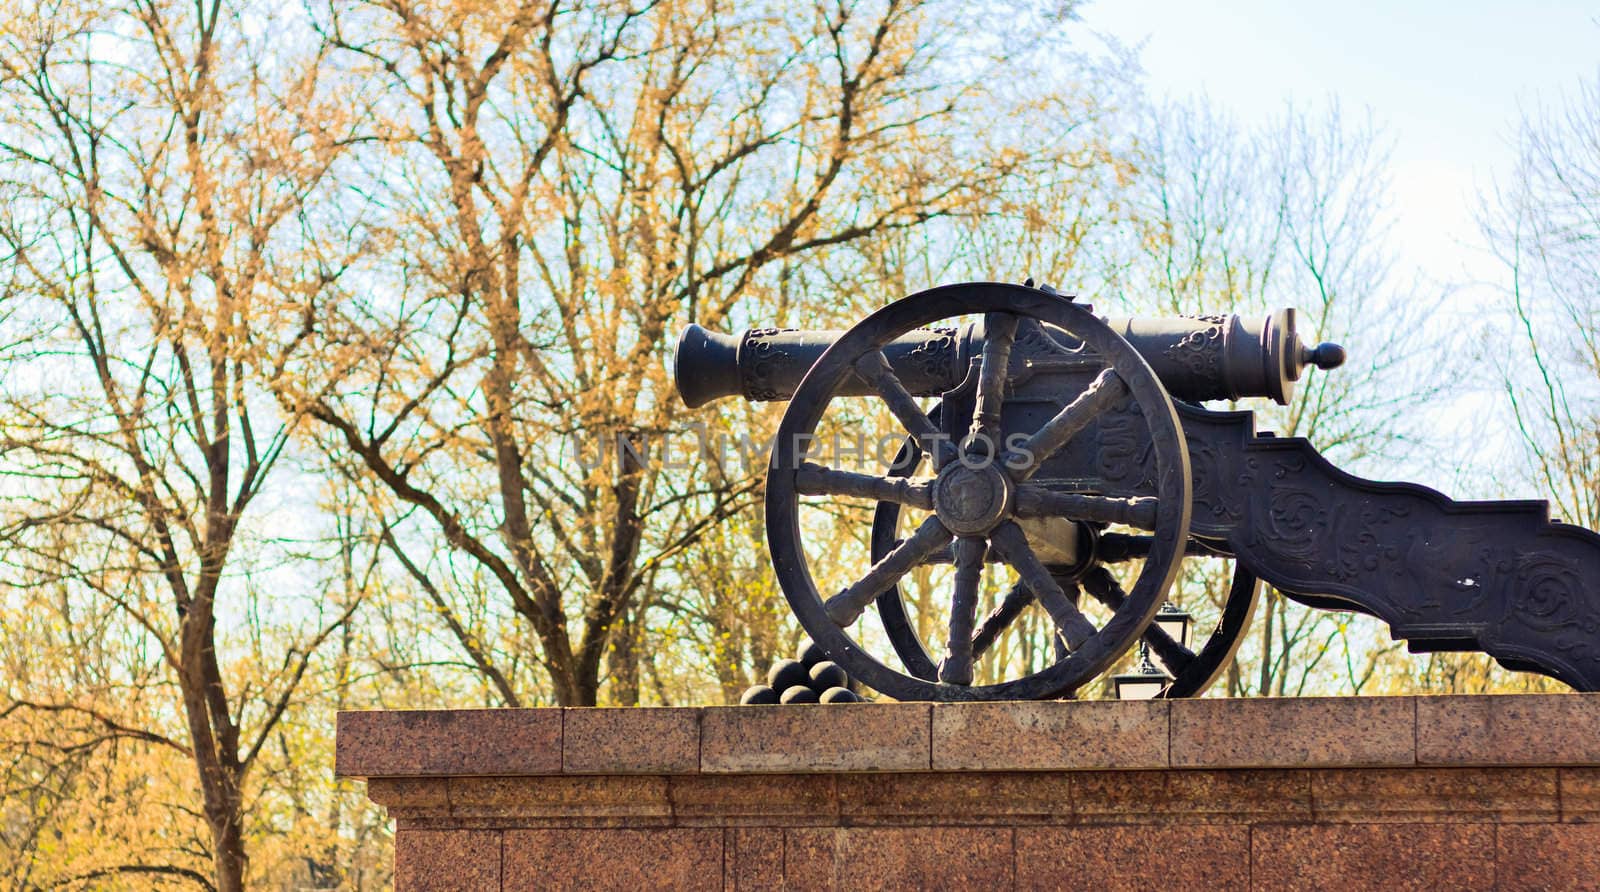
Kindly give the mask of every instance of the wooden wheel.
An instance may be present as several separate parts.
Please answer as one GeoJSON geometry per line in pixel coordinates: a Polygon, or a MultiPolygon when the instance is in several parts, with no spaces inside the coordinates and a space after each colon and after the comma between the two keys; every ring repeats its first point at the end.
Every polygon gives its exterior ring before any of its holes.
{"type": "MultiPolygon", "coordinates": [[[[769,547],[780,585],[802,626],[833,660],[870,687],[900,700],[1042,699],[1063,696],[1100,674],[1146,630],[1173,582],[1188,539],[1191,479],[1185,440],[1170,399],[1145,361],[1129,344],[1087,310],[1061,297],[1014,284],[976,283],[931,289],[896,302],[868,316],[833,343],[804,377],[780,424],[768,477],[766,509],[769,547]],[[1136,581],[1101,627],[1088,620],[1035,552],[1018,520],[1034,517],[1123,524],[1149,531],[1150,546],[1136,581]],[[900,383],[881,352],[886,344],[915,328],[957,316],[983,314],[984,334],[972,427],[959,445],[949,442],[900,383]],[[898,672],[866,652],[846,631],[867,607],[909,571],[948,546],[955,569],[948,638],[933,678],[898,672]],[[908,538],[881,556],[866,573],[824,601],[813,580],[801,535],[798,509],[801,495],[865,498],[919,509],[927,515],[908,538]],[[934,477],[921,480],[842,471],[807,462],[804,455],[828,406],[851,374],[865,380],[933,459],[934,477]],[[1002,441],[1000,419],[1011,369],[1010,352],[1020,316],[1055,325],[1081,342],[1104,366],[1090,385],[1029,435],[1002,441]],[[1062,492],[1029,481],[1040,465],[1101,414],[1131,401],[1153,447],[1154,497],[1118,498],[1083,492],[1062,492]],[[1065,646],[1059,660],[1038,672],[992,685],[972,686],[972,660],[983,652],[987,630],[1000,622],[992,616],[980,627],[975,614],[981,577],[991,552],[1017,573],[1019,591],[1045,608],[1065,646]]],[[[1025,608],[1020,594],[1006,602],[1025,608]]]]}

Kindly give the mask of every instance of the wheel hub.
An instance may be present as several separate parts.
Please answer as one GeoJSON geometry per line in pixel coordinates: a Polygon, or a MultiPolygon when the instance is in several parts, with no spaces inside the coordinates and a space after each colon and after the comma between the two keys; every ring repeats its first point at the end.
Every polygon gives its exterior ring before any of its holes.
{"type": "Polygon", "coordinates": [[[979,535],[987,533],[1011,515],[1014,487],[1010,478],[989,461],[976,468],[960,462],[952,462],[938,475],[933,492],[934,510],[940,521],[951,533],[960,536],[979,535]]]}

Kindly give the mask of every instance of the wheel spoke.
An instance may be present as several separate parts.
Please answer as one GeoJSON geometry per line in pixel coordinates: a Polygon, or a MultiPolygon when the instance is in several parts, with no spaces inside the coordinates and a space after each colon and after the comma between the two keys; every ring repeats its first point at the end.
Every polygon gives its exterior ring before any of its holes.
{"type": "Polygon", "coordinates": [[[915,566],[931,551],[950,542],[953,537],[935,516],[929,516],[910,537],[882,558],[860,579],[826,601],[824,606],[829,618],[842,628],[854,623],[869,604],[915,566]]]}
{"type": "Polygon", "coordinates": [[[904,478],[892,478],[829,468],[812,463],[803,463],[795,474],[795,490],[804,495],[826,495],[855,497],[889,502],[932,511],[932,485],[930,481],[915,481],[904,478]]]}
{"type": "Polygon", "coordinates": [[[982,620],[972,638],[972,654],[974,658],[980,657],[990,649],[999,636],[1020,614],[1034,599],[1033,591],[1019,581],[1011,587],[1003,598],[1001,603],[982,620]]]}
{"type": "Polygon", "coordinates": [[[936,470],[955,457],[955,447],[922,410],[894,373],[886,357],[880,349],[864,354],[854,365],[857,374],[878,392],[880,397],[908,432],[917,438],[932,457],[936,470]]]}
{"type": "Polygon", "coordinates": [[[1125,398],[1130,393],[1126,385],[1113,369],[1107,368],[1100,373],[1084,392],[1061,410],[1015,450],[1025,460],[1023,464],[1014,466],[1008,462],[1007,467],[1015,480],[1021,482],[1031,477],[1045,461],[1092,421],[1097,416],[1125,398]]]}
{"type": "Polygon", "coordinates": [[[939,666],[939,680],[948,684],[970,685],[972,680],[973,646],[972,638],[979,586],[987,544],[982,538],[963,537],[954,542],[955,573],[954,588],[945,658],[939,666]]]}
{"type": "Polygon", "coordinates": [[[1097,633],[1096,628],[1077,608],[1033,552],[1026,539],[1026,535],[1014,521],[1006,521],[992,532],[991,541],[1005,559],[1018,573],[1023,583],[1031,589],[1049,614],[1071,649],[1075,650],[1097,633]]]}
{"type": "Polygon", "coordinates": [[[1019,487],[1016,498],[1016,514],[1020,517],[1062,517],[1077,521],[1088,521],[1125,525],[1147,530],[1155,530],[1159,500],[1149,497],[1122,498],[1055,492],[1036,485],[1019,487]]]}
{"type": "MultiPolygon", "coordinates": [[[[952,547],[948,546],[942,546],[929,552],[919,563],[927,565],[947,565],[955,563],[955,559],[952,547]]],[[[1004,561],[993,548],[988,548],[983,556],[984,563],[1000,563],[1004,561]]]]}
{"type": "Polygon", "coordinates": [[[987,313],[984,322],[984,345],[982,349],[973,423],[969,433],[969,442],[981,436],[991,445],[991,454],[999,455],[1001,416],[1011,351],[1018,326],[1018,317],[1007,313],[987,313]]]}
{"type": "MultiPolygon", "coordinates": [[[[1143,638],[1170,673],[1176,676],[1195,659],[1195,654],[1179,642],[1175,641],[1163,630],[1153,622],[1143,632],[1143,638]]],[[[1085,589],[1095,598],[1114,610],[1119,610],[1126,597],[1121,586],[1108,570],[1103,567],[1095,567],[1085,574],[1082,580],[1085,589]]]]}

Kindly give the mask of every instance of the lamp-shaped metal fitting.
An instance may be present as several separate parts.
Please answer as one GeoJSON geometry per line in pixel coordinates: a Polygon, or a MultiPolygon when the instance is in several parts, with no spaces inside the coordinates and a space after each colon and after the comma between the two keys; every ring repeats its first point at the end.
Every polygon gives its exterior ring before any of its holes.
{"type": "Polygon", "coordinates": [[[1174,641],[1185,647],[1189,647],[1189,636],[1192,617],[1189,613],[1174,605],[1169,601],[1165,601],[1154,619],[1155,625],[1164,632],[1174,641]]]}
{"type": "Polygon", "coordinates": [[[1173,679],[1152,663],[1147,645],[1141,641],[1139,648],[1140,662],[1132,672],[1120,674],[1113,677],[1118,700],[1143,700],[1156,698],[1173,679]]]}

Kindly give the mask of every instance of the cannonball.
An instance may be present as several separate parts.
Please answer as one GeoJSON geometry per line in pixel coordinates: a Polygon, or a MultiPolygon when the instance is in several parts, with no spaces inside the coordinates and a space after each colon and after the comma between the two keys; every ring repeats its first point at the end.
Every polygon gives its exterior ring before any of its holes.
{"type": "Polygon", "coordinates": [[[785,689],[779,701],[783,704],[812,704],[820,702],[818,696],[811,688],[801,685],[796,685],[785,689]]]}
{"type": "Polygon", "coordinates": [[[834,687],[848,687],[849,679],[844,669],[832,661],[823,661],[812,667],[809,675],[811,688],[820,693],[834,687]]]}
{"type": "Polygon", "coordinates": [[[810,678],[806,666],[798,661],[785,659],[775,662],[768,673],[768,684],[775,690],[782,692],[794,686],[809,686],[810,678]]]}
{"type": "Polygon", "coordinates": [[[828,688],[820,695],[819,702],[824,704],[841,703],[851,703],[862,702],[862,698],[847,688],[840,686],[828,688]]]}
{"type": "Polygon", "coordinates": [[[772,688],[765,685],[754,685],[744,691],[740,699],[740,705],[774,705],[779,703],[779,694],[772,688]]]}
{"type": "Polygon", "coordinates": [[[798,661],[804,664],[808,670],[817,664],[828,659],[826,654],[819,645],[811,641],[806,641],[799,649],[797,656],[798,661]]]}

